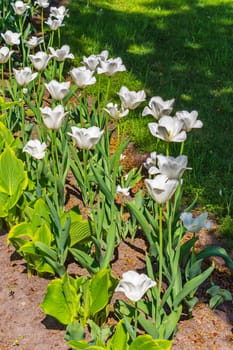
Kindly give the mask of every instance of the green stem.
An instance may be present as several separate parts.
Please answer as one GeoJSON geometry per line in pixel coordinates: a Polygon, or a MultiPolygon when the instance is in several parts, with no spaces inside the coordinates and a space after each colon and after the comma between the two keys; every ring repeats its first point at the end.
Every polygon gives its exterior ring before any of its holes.
{"type": "Polygon", "coordinates": [[[2,91],[2,95],[5,101],[5,95],[4,80],[4,66],[5,65],[1,64],[1,79],[2,91]]]}
{"type": "Polygon", "coordinates": [[[160,323],[160,319],[159,310],[161,297],[162,281],[163,263],[163,224],[162,220],[163,214],[163,209],[161,204],[159,207],[159,273],[158,288],[158,292],[159,300],[157,300],[156,307],[156,321],[157,329],[160,323]]]}
{"type": "Polygon", "coordinates": [[[55,203],[58,213],[59,211],[59,206],[58,195],[57,178],[58,174],[57,171],[57,167],[56,152],[56,132],[53,131],[55,130],[51,130],[50,134],[51,140],[51,152],[53,169],[54,183],[54,195],[55,203]]]}
{"type": "Polygon", "coordinates": [[[88,151],[85,149],[83,149],[83,156],[84,174],[84,179],[85,185],[87,192],[83,195],[85,206],[87,206],[88,202],[88,196],[90,201],[91,201],[91,194],[90,183],[88,179],[88,173],[87,169],[88,161],[88,151]]]}
{"type": "Polygon", "coordinates": [[[25,116],[24,103],[24,99],[23,88],[21,88],[21,92],[22,106],[22,112],[21,127],[22,135],[23,145],[25,142],[25,116]]]}
{"type": "Polygon", "coordinates": [[[184,150],[184,140],[181,144],[180,153],[180,155],[182,155],[184,150]]]}
{"type": "Polygon", "coordinates": [[[61,83],[62,79],[62,75],[64,66],[64,61],[62,62],[60,62],[59,67],[59,80],[61,83]]]}
{"type": "Polygon", "coordinates": [[[166,147],[166,155],[169,156],[169,148],[170,144],[171,143],[167,142],[166,147]]]}
{"type": "Polygon", "coordinates": [[[135,302],[135,308],[134,323],[134,334],[135,338],[137,337],[137,333],[138,321],[138,311],[137,302],[135,302]]]}
{"type": "Polygon", "coordinates": [[[44,10],[42,7],[41,12],[41,30],[43,41],[43,46],[45,52],[46,50],[45,42],[44,29],[44,10]]]}

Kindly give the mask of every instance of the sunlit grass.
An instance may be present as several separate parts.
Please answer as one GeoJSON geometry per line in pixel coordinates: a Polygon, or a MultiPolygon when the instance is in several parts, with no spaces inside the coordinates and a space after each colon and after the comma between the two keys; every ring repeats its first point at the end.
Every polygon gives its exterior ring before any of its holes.
{"type": "MultiPolygon", "coordinates": [[[[64,41],[70,44],[73,51],[76,55],[75,65],[81,65],[82,56],[100,52],[104,49],[109,50],[111,57],[121,56],[128,70],[126,74],[116,75],[113,80],[111,88],[110,99],[118,102],[117,92],[123,84],[132,90],[145,89],[148,98],[158,95],[165,99],[175,98],[174,112],[181,110],[197,110],[204,125],[203,129],[193,132],[192,142],[188,142],[184,152],[189,156],[189,163],[193,170],[190,180],[193,187],[203,188],[204,203],[218,206],[222,204],[222,200],[219,196],[219,188],[224,188],[227,193],[232,191],[233,187],[232,164],[233,164],[232,149],[233,122],[232,113],[232,103],[233,39],[232,35],[233,13],[233,2],[229,0],[205,0],[201,1],[181,0],[111,0],[106,1],[96,0],[89,0],[89,7],[86,0],[70,2],[70,14],[64,35],[64,41]]],[[[141,131],[146,125],[145,119],[141,118],[141,110],[137,110],[126,122],[131,137],[136,143],[140,151],[151,151],[156,143],[147,130],[145,134],[141,131]]]]}

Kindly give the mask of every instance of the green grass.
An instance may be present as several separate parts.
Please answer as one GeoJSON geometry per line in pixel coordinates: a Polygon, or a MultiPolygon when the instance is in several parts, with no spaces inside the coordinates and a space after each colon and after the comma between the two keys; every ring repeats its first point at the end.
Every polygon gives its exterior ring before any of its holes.
{"type": "MultiPolygon", "coordinates": [[[[96,0],[82,0],[70,0],[69,7],[70,16],[63,31],[63,41],[71,46],[72,51],[76,56],[76,66],[81,65],[82,56],[97,53],[104,49],[108,49],[112,57],[121,56],[128,70],[127,74],[120,74],[115,76],[112,83],[110,100],[117,99],[116,93],[123,84],[132,90],[145,89],[148,99],[153,96],[158,95],[165,99],[175,98],[174,111],[181,110],[197,110],[205,126],[200,130],[195,130],[190,134],[184,151],[189,157],[189,164],[193,169],[192,174],[187,176],[189,182],[188,186],[194,193],[197,188],[202,194],[202,204],[211,209],[225,208],[232,193],[233,187],[233,102],[232,98],[233,86],[233,0],[195,0],[110,0],[106,1],[96,0]],[[219,196],[220,189],[224,192],[224,196],[219,196]]],[[[155,150],[156,142],[147,130],[148,118],[142,118],[139,111],[130,116],[126,122],[127,127],[140,150],[144,152],[155,150]]]]}

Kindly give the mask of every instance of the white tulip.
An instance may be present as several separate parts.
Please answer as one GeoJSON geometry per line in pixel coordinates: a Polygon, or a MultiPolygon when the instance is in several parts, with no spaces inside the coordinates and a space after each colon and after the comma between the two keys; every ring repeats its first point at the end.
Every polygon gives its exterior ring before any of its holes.
{"type": "Polygon", "coordinates": [[[160,97],[158,96],[154,96],[156,97],[152,97],[149,102],[149,108],[147,105],[144,109],[142,113],[142,116],[151,115],[156,119],[158,120],[160,118],[165,115],[170,115],[170,114],[172,111],[173,106],[175,99],[173,99],[165,101],[160,97]]]}
{"type": "Polygon", "coordinates": [[[95,84],[96,83],[96,79],[97,78],[93,77],[94,72],[90,70],[83,66],[84,67],[73,68],[70,72],[71,76],[73,79],[76,85],[81,88],[85,88],[86,86],[95,84]]]}
{"type": "Polygon", "coordinates": [[[202,128],[203,124],[202,121],[198,120],[197,121],[198,113],[197,111],[193,111],[189,113],[188,111],[178,111],[180,112],[176,112],[176,116],[178,119],[183,121],[184,123],[183,129],[187,132],[191,131],[194,128],[202,128]]]}
{"type": "Polygon", "coordinates": [[[98,56],[93,54],[88,57],[84,56],[83,57],[83,61],[80,63],[83,63],[86,68],[92,71],[96,71],[97,67],[99,64],[100,60],[98,56]]]}
{"type": "Polygon", "coordinates": [[[160,119],[159,119],[158,123],[149,123],[148,126],[152,135],[161,139],[168,142],[182,142],[186,140],[187,136],[186,132],[183,130],[184,122],[175,117],[168,116],[164,116],[160,119]]]}
{"type": "Polygon", "coordinates": [[[101,131],[99,127],[94,126],[87,128],[79,128],[74,126],[70,128],[72,132],[67,134],[73,137],[73,138],[76,142],[78,147],[81,149],[85,149],[89,150],[94,148],[97,143],[98,143],[104,132],[104,130],[101,131]]]}
{"type": "Polygon", "coordinates": [[[182,221],[184,226],[187,230],[189,232],[195,233],[199,231],[200,229],[205,228],[209,228],[211,227],[211,223],[212,222],[208,221],[207,222],[208,212],[205,212],[194,218],[193,217],[192,213],[184,212],[183,212],[180,217],[182,221]]]}
{"type": "Polygon", "coordinates": [[[128,196],[130,195],[130,187],[124,188],[123,188],[119,185],[117,185],[116,192],[116,193],[121,195],[128,196]]]}
{"type": "Polygon", "coordinates": [[[156,163],[157,161],[157,153],[155,152],[151,152],[150,155],[143,164],[144,165],[147,170],[148,168],[148,173],[151,175],[153,175],[157,173],[156,163]]]}
{"type": "Polygon", "coordinates": [[[25,43],[28,48],[33,49],[42,43],[43,43],[44,39],[41,37],[32,36],[28,41],[26,40],[24,40],[25,43]]]}
{"type": "Polygon", "coordinates": [[[168,177],[166,178],[168,179],[181,179],[182,176],[185,170],[191,168],[187,168],[188,157],[185,155],[181,155],[177,157],[168,156],[160,155],[157,155],[158,164],[158,168],[156,168],[156,172],[153,174],[162,174],[168,177]]]}
{"type": "Polygon", "coordinates": [[[45,85],[50,94],[53,99],[57,100],[61,100],[68,94],[70,87],[70,82],[59,82],[55,80],[53,80],[46,84],[45,82],[45,85]]]}
{"type": "Polygon", "coordinates": [[[148,290],[149,289],[155,286],[156,286],[156,282],[151,279],[145,274],[140,274],[135,271],[128,271],[122,274],[122,276],[123,277],[120,281],[118,285],[115,290],[115,292],[123,292],[126,296],[128,298],[132,301],[135,302],[139,301],[148,290]]]}
{"type": "Polygon", "coordinates": [[[35,5],[39,5],[37,6],[44,8],[50,7],[48,6],[50,5],[48,0],[37,0],[36,2],[35,0],[35,5]]]}
{"type": "Polygon", "coordinates": [[[56,18],[54,19],[50,17],[49,17],[47,21],[44,22],[50,27],[50,29],[54,31],[63,26],[65,26],[62,23],[62,19],[56,19],[56,18]]]}
{"type": "Polygon", "coordinates": [[[59,19],[63,21],[64,17],[68,14],[68,10],[64,7],[66,6],[62,6],[58,7],[51,7],[50,10],[50,16],[52,17],[56,17],[54,18],[59,19]]]}
{"type": "Polygon", "coordinates": [[[7,30],[4,34],[2,32],[1,35],[4,40],[5,40],[6,44],[11,45],[9,46],[15,45],[19,45],[20,43],[20,39],[21,33],[12,32],[11,30],[7,30]]]}
{"type": "Polygon", "coordinates": [[[127,109],[131,109],[131,110],[136,108],[140,105],[139,104],[146,100],[146,95],[143,89],[137,92],[128,90],[128,88],[124,86],[122,86],[118,94],[121,100],[123,107],[127,109]]]}
{"type": "Polygon", "coordinates": [[[39,51],[34,55],[29,55],[29,58],[31,62],[36,70],[41,71],[45,69],[46,68],[51,57],[51,55],[49,55],[45,52],[41,51],[39,51]]]}
{"type": "Polygon", "coordinates": [[[104,109],[113,119],[117,120],[129,114],[129,109],[123,109],[125,108],[121,106],[120,110],[119,108],[118,110],[118,104],[108,103],[105,109],[104,107],[104,109]]]}
{"type": "Polygon", "coordinates": [[[159,174],[153,179],[145,179],[145,184],[151,197],[159,204],[162,204],[168,201],[173,195],[178,187],[179,181],[174,179],[168,179],[166,175],[159,174]]]}
{"type": "Polygon", "coordinates": [[[56,61],[61,62],[65,60],[66,59],[74,59],[74,55],[70,53],[70,47],[68,45],[64,45],[59,49],[55,50],[54,48],[50,47],[49,48],[50,51],[53,58],[55,58],[56,61]]]}
{"type": "Polygon", "coordinates": [[[122,64],[122,59],[119,57],[115,58],[111,58],[107,60],[100,60],[99,66],[97,69],[97,73],[100,74],[104,74],[108,76],[111,76],[118,72],[126,71],[126,69],[125,65],[122,64]]]}
{"type": "Polygon", "coordinates": [[[52,129],[56,130],[60,129],[61,126],[66,114],[68,114],[64,112],[64,108],[62,105],[58,105],[53,109],[47,106],[43,108],[40,108],[41,113],[43,121],[45,125],[48,129],[52,129]]]}
{"type": "Polygon", "coordinates": [[[14,51],[10,51],[8,47],[1,47],[0,50],[0,64],[2,64],[6,63],[9,59],[11,55],[14,51]]]}
{"type": "Polygon", "coordinates": [[[27,85],[37,77],[38,73],[32,73],[32,71],[30,67],[26,67],[20,70],[16,70],[18,69],[13,68],[14,75],[17,82],[20,86],[25,86],[27,85]]]}
{"type": "Polygon", "coordinates": [[[38,159],[43,159],[45,155],[45,151],[47,147],[47,145],[43,142],[42,144],[39,140],[35,139],[36,140],[31,140],[27,142],[27,143],[23,149],[23,152],[26,152],[30,154],[33,158],[38,159]]]}
{"type": "Polygon", "coordinates": [[[24,14],[25,11],[29,8],[31,7],[29,6],[25,3],[22,1],[16,1],[15,3],[11,3],[12,6],[16,15],[20,15],[20,16],[24,14]]]}

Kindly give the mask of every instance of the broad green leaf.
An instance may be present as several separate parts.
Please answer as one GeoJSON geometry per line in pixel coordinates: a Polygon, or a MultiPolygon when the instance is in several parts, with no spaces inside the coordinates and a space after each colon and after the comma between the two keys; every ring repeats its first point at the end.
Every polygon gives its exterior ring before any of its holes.
{"type": "Polygon", "coordinates": [[[51,316],[57,319],[61,323],[67,325],[73,321],[76,317],[80,306],[80,299],[75,288],[75,280],[72,284],[72,278],[65,274],[62,279],[57,279],[50,282],[47,289],[45,297],[43,301],[40,305],[43,310],[46,314],[51,316]]]}
{"type": "Polygon", "coordinates": [[[73,340],[75,341],[69,341],[68,344],[73,348],[71,349],[83,350],[81,349],[92,350],[106,350],[106,347],[104,347],[93,345],[89,345],[84,341],[77,341],[73,340]]]}
{"type": "Polygon", "coordinates": [[[24,165],[22,161],[17,158],[13,150],[7,147],[0,156],[0,217],[4,217],[8,215],[8,211],[16,205],[19,199],[23,192],[26,188],[28,183],[28,179],[27,174],[24,170],[24,165]]]}
{"type": "Polygon", "coordinates": [[[41,226],[43,222],[50,223],[51,221],[50,217],[50,213],[49,209],[44,200],[45,199],[40,198],[35,202],[33,210],[31,214],[31,221],[33,226],[36,227],[41,226]]]}
{"type": "Polygon", "coordinates": [[[64,338],[67,341],[74,340],[78,341],[80,340],[84,340],[85,338],[85,332],[83,326],[77,321],[75,320],[69,324],[66,329],[66,334],[64,338]]]}
{"type": "Polygon", "coordinates": [[[108,345],[108,350],[126,350],[128,347],[127,343],[129,338],[129,336],[127,332],[124,324],[124,320],[121,320],[118,324],[114,333],[108,345]]]}
{"type": "Polygon", "coordinates": [[[171,349],[172,343],[172,341],[166,340],[154,339],[149,335],[140,335],[142,336],[138,336],[131,344],[129,348],[129,350],[167,350],[171,349]]]}
{"type": "Polygon", "coordinates": [[[39,241],[49,246],[51,246],[51,244],[54,238],[49,227],[45,222],[43,225],[36,230],[33,236],[33,241],[39,241]]]}
{"type": "Polygon", "coordinates": [[[91,298],[90,315],[94,316],[97,312],[101,311],[108,304],[109,294],[108,296],[109,278],[109,271],[106,269],[104,269],[99,271],[92,277],[90,288],[91,294],[91,298]]]}
{"type": "Polygon", "coordinates": [[[22,223],[16,225],[12,227],[8,234],[8,239],[7,237],[8,243],[8,244],[12,243],[17,249],[18,245],[17,242],[20,237],[20,242],[24,241],[24,242],[28,241],[29,237],[31,240],[33,236],[33,228],[31,224],[31,223],[26,222],[22,222],[22,223]],[[17,247],[15,245],[16,243],[17,247]]]}

